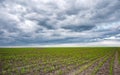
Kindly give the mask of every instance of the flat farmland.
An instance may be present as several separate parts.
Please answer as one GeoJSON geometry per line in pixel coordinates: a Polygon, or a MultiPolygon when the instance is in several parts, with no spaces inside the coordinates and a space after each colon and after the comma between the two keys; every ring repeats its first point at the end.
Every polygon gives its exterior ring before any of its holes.
{"type": "Polygon", "coordinates": [[[118,47],[75,47],[67,48],[69,47],[65,47],[63,48],[0,48],[0,75],[120,75],[120,48],[118,47]]]}

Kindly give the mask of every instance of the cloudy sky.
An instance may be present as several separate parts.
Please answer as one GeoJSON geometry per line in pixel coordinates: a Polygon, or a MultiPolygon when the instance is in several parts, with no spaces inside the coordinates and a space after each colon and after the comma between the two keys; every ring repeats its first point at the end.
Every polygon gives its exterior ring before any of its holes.
{"type": "Polygon", "coordinates": [[[85,46],[93,45],[101,46],[99,45],[106,46],[119,46],[120,44],[120,0],[0,0],[0,46],[31,46],[58,45],[62,45],[66,46],[71,45],[76,46],[74,45],[81,46],[79,45],[85,46]]]}

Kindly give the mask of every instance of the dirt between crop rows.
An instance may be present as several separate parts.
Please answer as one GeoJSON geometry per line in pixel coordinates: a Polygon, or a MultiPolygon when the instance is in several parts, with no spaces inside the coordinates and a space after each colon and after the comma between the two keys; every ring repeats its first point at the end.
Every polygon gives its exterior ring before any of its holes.
{"type": "MultiPolygon", "coordinates": [[[[111,64],[112,57],[110,57],[101,67],[95,75],[110,75],[110,62],[111,64]]],[[[120,65],[118,59],[118,51],[117,53],[116,51],[115,56],[113,67],[113,74],[111,75],[120,75],[120,65]]],[[[102,62],[102,59],[98,60],[100,61],[97,61],[92,65],[85,70],[80,73],[81,74],[76,74],[79,75],[92,75],[92,71],[93,72],[95,67],[98,66],[99,63],[102,62]]],[[[72,74],[71,73],[71,75],[72,75],[72,74]]]]}
{"type": "Polygon", "coordinates": [[[120,65],[118,59],[118,52],[116,52],[115,57],[113,70],[113,74],[116,75],[120,75],[120,65]]]}
{"type": "MultiPolygon", "coordinates": [[[[103,58],[99,58],[101,59],[95,61],[93,65],[91,65],[91,66],[80,73],[79,72],[79,71],[81,67],[81,66],[77,69],[72,71],[66,75],[89,75],[90,75],[92,70],[93,70],[94,65],[95,66],[97,66],[98,63],[103,60],[103,58]],[[78,73],[79,73],[80,74],[78,74],[78,73]]],[[[88,64],[89,62],[86,64],[82,66],[84,66],[88,64]]],[[[91,62],[91,61],[90,60],[90,62],[91,62]]]]}
{"type": "Polygon", "coordinates": [[[100,68],[96,74],[97,75],[110,75],[110,63],[112,59],[112,57],[110,57],[100,68]]]}
{"type": "MultiPolygon", "coordinates": [[[[103,62],[105,56],[101,58],[100,58],[93,63],[87,68],[81,72],[79,74],[80,67],[83,66],[84,66],[90,62],[85,63],[80,66],[79,67],[79,68],[73,70],[66,74],[61,74],[64,75],[92,75],[93,72],[100,62],[103,62]]],[[[104,61],[104,63],[99,69],[95,75],[110,75],[110,68],[112,57],[110,56],[106,61],[105,63],[104,61]]],[[[116,51],[115,56],[113,67],[113,75],[120,75],[120,65],[118,59],[118,51],[117,53],[116,51]]],[[[44,75],[44,72],[43,74],[37,71],[37,73],[33,68],[33,72],[27,73],[22,75],[44,75]]],[[[53,72],[55,73],[47,73],[46,75],[52,75],[58,75],[57,71],[53,72]]],[[[3,64],[0,64],[0,73],[1,71],[1,65],[3,64]]],[[[64,70],[66,70],[66,68],[61,68],[64,70]]]]}
{"type": "Polygon", "coordinates": [[[92,64],[92,65],[85,70],[83,71],[79,74],[77,75],[91,75],[94,70],[98,65],[101,61],[103,61],[104,58],[101,58],[101,59],[92,64]]]}
{"type": "Polygon", "coordinates": [[[0,75],[2,71],[2,63],[0,61],[0,75]]]}
{"type": "Polygon", "coordinates": [[[77,67],[79,68],[77,68],[73,70],[72,70],[67,74],[65,75],[77,75],[77,71],[78,73],[81,68],[82,67],[86,66],[88,63],[93,61],[97,59],[96,58],[80,66],[77,67]]]}

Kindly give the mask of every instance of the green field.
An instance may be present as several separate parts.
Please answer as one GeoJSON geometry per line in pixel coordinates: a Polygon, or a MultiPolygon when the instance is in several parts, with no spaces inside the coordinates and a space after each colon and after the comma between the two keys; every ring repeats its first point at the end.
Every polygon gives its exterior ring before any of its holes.
{"type": "Polygon", "coordinates": [[[69,48],[65,47],[67,48],[0,48],[0,75],[98,75],[102,72],[103,74],[100,75],[104,75],[115,75],[116,70],[117,72],[116,66],[117,66],[119,70],[120,62],[120,48],[110,47],[87,47],[69,48]],[[105,72],[103,69],[102,71],[102,67],[104,69],[105,67],[105,72]],[[103,65],[106,64],[108,65],[103,65]],[[90,70],[91,69],[93,70],[90,70]]]}

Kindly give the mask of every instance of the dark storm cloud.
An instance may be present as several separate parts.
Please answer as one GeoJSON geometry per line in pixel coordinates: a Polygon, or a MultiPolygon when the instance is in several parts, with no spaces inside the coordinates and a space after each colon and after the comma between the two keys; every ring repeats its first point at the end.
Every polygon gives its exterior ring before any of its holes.
{"type": "Polygon", "coordinates": [[[74,42],[78,43],[91,42],[99,42],[112,37],[115,36],[114,39],[115,40],[119,41],[117,36],[119,35],[120,23],[120,0],[75,0],[77,1],[71,0],[11,0],[0,0],[0,41],[0,45],[20,45],[39,44],[45,44],[52,43],[50,44],[59,43],[57,44],[62,43],[61,44],[74,42]]]}
{"type": "Polygon", "coordinates": [[[95,27],[91,25],[81,25],[79,26],[71,26],[63,27],[64,29],[68,29],[72,31],[79,32],[84,31],[88,31],[92,29],[93,28],[95,27]]]}

